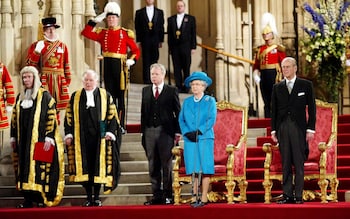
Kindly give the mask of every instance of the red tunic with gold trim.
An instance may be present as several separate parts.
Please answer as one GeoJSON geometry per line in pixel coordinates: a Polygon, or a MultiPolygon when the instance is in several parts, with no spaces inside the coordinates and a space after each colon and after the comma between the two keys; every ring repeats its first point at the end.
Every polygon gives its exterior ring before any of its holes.
{"type": "MultiPolygon", "coordinates": [[[[126,80],[128,77],[128,69],[125,64],[126,59],[134,59],[136,61],[140,56],[140,51],[135,41],[135,35],[133,31],[119,26],[114,28],[107,28],[95,27],[96,23],[90,20],[81,33],[82,35],[91,40],[99,42],[101,46],[102,52],[102,57],[107,57],[120,59],[122,66],[121,72],[115,72],[116,74],[120,74],[120,84],[117,90],[125,90],[127,86],[126,84],[126,80]],[[131,56],[128,58],[128,48],[130,49],[131,56]]],[[[106,73],[105,76],[105,81],[108,80],[106,73]]],[[[108,65],[104,67],[108,69],[108,65]]]]}
{"type": "Polygon", "coordinates": [[[40,54],[35,52],[35,48],[38,41],[32,44],[28,51],[27,62],[26,60],[27,65],[34,66],[38,68],[41,74],[41,80],[43,87],[47,89],[56,101],[56,106],[57,110],[64,110],[70,100],[68,87],[71,81],[71,76],[69,60],[68,51],[67,46],[62,42],[58,40],[53,42],[46,40],[44,40],[45,47],[40,54]]]}
{"type": "Polygon", "coordinates": [[[0,62],[0,75],[1,79],[0,84],[0,131],[9,127],[8,117],[7,116],[6,105],[9,106],[13,106],[15,103],[15,94],[13,85],[11,77],[6,67],[4,64],[0,62]]]}
{"type": "Polygon", "coordinates": [[[267,44],[257,47],[257,51],[253,68],[254,70],[259,69],[257,70],[272,69],[276,69],[277,72],[280,73],[280,64],[282,60],[286,57],[285,48],[284,46],[280,45],[265,45],[267,44]]]}
{"type": "Polygon", "coordinates": [[[137,60],[140,56],[140,52],[134,40],[135,36],[133,31],[128,29],[123,28],[119,26],[114,28],[101,28],[99,27],[95,28],[93,22],[89,22],[85,27],[81,33],[81,34],[87,38],[100,43],[103,54],[101,54],[105,57],[122,58],[126,59],[127,57],[128,48],[130,48],[132,54],[129,59],[133,59],[137,60]]]}

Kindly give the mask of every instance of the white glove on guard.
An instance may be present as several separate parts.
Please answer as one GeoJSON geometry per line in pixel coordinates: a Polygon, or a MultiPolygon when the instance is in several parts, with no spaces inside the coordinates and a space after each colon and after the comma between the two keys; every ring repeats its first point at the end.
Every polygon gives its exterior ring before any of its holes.
{"type": "Polygon", "coordinates": [[[135,64],[135,61],[132,59],[127,59],[126,62],[126,66],[129,67],[135,64]]]}
{"type": "Polygon", "coordinates": [[[42,40],[38,41],[35,48],[35,52],[40,53],[41,53],[41,52],[45,46],[44,42],[45,41],[42,40]]]}
{"type": "Polygon", "coordinates": [[[260,83],[261,78],[260,78],[258,70],[255,70],[253,74],[253,76],[254,80],[257,85],[260,83]]]}
{"type": "Polygon", "coordinates": [[[106,17],[106,13],[104,12],[99,15],[95,17],[94,22],[98,23],[102,22],[105,17],[106,17]]]}

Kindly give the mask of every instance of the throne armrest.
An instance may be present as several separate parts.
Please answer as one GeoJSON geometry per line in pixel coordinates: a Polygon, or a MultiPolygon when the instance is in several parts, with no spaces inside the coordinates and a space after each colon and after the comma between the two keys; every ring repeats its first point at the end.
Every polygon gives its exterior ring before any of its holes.
{"type": "Polygon", "coordinates": [[[173,167],[173,171],[174,171],[178,172],[181,164],[183,153],[183,148],[181,146],[177,146],[172,149],[172,153],[175,157],[175,161],[173,167]]]}
{"type": "Polygon", "coordinates": [[[275,145],[273,145],[270,143],[264,143],[263,146],[263,150],[266,154],[266,156],[264,164],[264,169],[265,169],[269,170],[272,160],[272,151],[275,150],[279,150],[279,144],[275,145]]]}
{"type": "Polygon", "coordinates": [[[333,132],[330,137],[327,143],[325,142],[321,142],[318,144],[318,148],[320,152],[321,152],[319,161],[320,173],[324,173],[325,174],[328,156],[327,158],[327,150],[331,149],[333,145],[337,138],[335,133],[333,132]]]}

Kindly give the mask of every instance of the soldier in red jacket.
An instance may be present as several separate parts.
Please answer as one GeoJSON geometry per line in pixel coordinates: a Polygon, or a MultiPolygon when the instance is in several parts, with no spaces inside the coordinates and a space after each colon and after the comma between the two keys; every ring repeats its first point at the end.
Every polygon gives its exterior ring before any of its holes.
{"type": "Polygon", "coordinates": [[[113,97],[116,102],[117,100],[117,106],[118,114],[122,128],[122,133],[125,133],[125,91],[127,88],[128,71],[129,67],[135,64],[135,61],[140,57],[140,51],[135,42],[134,38],[135,38],[133,30],[126,29],[119,26],[120,8],[116,2],[108,2],[105,7],[103,13],[97,16],[94,20],[90,20],[81,33],[81,34],[87,38],[100,43],[102,52],[104,69],[104,85],[106,89],[113,97]],[[95,27],[97,23],[101,22],[105,17],[107,21],[107,28],[95,27]],[[128,57],[128,47],[130,50],[132,56],[128,57]]]}
{"type": "Polygon", "coordinates": [[[275,36],[278,34],[276,29],[275,20],[273,15],[269,13],[264,13],[262,20],[262,36],[265,42],[265,44],[258,47],[256,50],[255,62],[253,67],[254,71],[254,79],[256,83],[260,85],[261,92],[264,103],[264,114],[265,118],[271,118],[271,102],[272,88],[274,84],[282,79],[282,76],[280,64],[282,60],[286,57],[285,50],[284,46],[275,44],[274,41],[275,36]]]}

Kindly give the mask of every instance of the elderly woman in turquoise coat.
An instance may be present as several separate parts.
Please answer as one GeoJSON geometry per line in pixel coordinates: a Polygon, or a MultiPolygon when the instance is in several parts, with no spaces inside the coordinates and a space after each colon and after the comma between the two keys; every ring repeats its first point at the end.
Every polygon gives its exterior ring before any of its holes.
{"type": "Polygon", "coordinates": [[[185,86],[191,89],[193,95],[186,98],[183,103],[179,116],[179,122],[184,141],[184,159],[186,170],[186,174],[192,175],[192,195],[191,206],[195,207],[207,205],[208,198],[207,196],[210,184],[209,179],[210,175],[214,174],[214,133],[213,129],[216,119],[217,112],[216,107],[216,102],[214,98],[205,94],[204,92],[208,86],[210,86],[212,82],[211,78],[204,72],[195,72],[185,79],[185,86]],[[202,184],[201,189],[200,188],[199,184],[202,184]]]}

